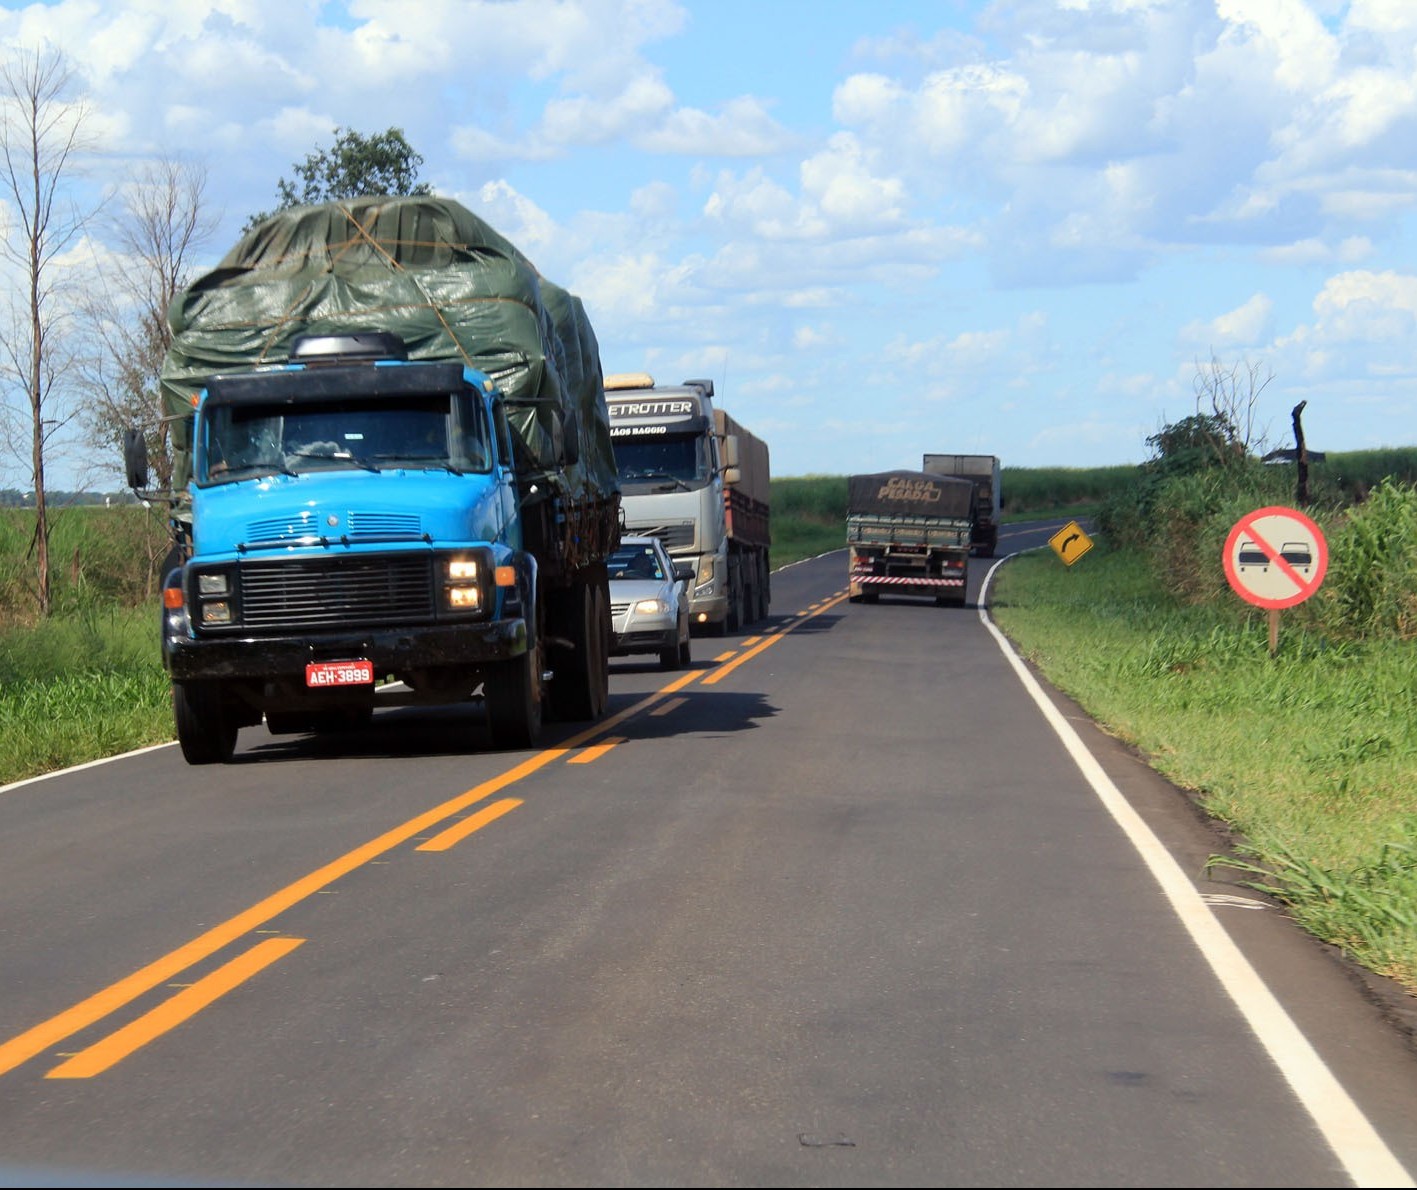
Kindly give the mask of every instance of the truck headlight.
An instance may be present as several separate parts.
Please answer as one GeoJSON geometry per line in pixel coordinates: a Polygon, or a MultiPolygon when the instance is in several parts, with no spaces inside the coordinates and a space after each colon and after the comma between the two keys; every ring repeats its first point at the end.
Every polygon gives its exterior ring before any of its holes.
{"type": "Polygon", "coordinates": [[[228,624],[232,622],[232,611],[230,603],[224,599],[219,600],[205,600],[200,604],[201,623],[208,625],[228,624]]]}
{"type": "Polygon", "coordinates": [[[453,610],[477,610],[481,605],[480,590],[476,585],[470,586],[450,586],[447,590],[449,605],[453,610]]]}
{"type": "Polygon", "coordinates": [[[216,573],[201,573],[197,576],[198,594],[203,597],[212,596],[221,596],[229,593],[228,575],[224,572],[216,573]]]}
{"type": "Polygon", "coordinates": [[[491,556],[481,551],[471,551],[464,554],[446,557],[441,561],[442,579],[442,606],[446,611],[462,613],[476,613],[484,611],[491,603],[491,590],[483,590],[493,579],[495,567],[491,556]]]}

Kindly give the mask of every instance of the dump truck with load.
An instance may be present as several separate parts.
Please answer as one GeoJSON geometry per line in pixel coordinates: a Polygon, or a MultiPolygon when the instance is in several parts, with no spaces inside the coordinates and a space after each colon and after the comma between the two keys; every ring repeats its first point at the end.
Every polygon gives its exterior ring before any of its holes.
{"type": "Polygon", "coordinates": [[[964,479],[901,470],[848,477],[847,524],[849,599],[853,602],[877,602],[881,593],[934,597],[936,604],[962,606],[966,600],[970,541],[976,495],[974,483],[964,479]]]}
{"type": "Polygon", "coordinates": [[[623,493],[625,532],[660,538],[674,562],[692,564],[691,623],[696,631],[717,635],[757,622],[768,614],[770,602],[770,467],[768,446],[715,403],[713,380],[700,379],[659,386],[648,373],[616,373],[604,378],[613,446],[623,493]]]}
{"type": "Polygon", "coordinates": [[[168,311],[172,340],[159,376],[173,451],[173,490],[148,492],[148,444],[143,430],[130,430],[124,440],[129,483],[146,499],[166,501],[176,563],[164,579],[161,639],[180,747],[190,764],[230,761],[239,729],[264,722],[273,734],[338,729],[360,724],[378,707],[483,701],[493,745],[518,749],[535,745],[544,719],[594,719],[605,713],[611,636],[606,560],[620,539],[620,501],[596,339],[580,299],[544,279],[514,245],[455,201],[420,197],[362,199],[292,208],[251,227],[218,267],[178,294],[168,311]]]}
{"type": "Polygon", "coordinates": [[[977,494],[975,516],[971,539],[973,552],[985,557],[993,557],[996,551],[1003,501],[1001,485],[1001,463],[995,455],[925,453],[923,457],[922,469],[925,473],[966,478],[975,484],[977,494]]]}

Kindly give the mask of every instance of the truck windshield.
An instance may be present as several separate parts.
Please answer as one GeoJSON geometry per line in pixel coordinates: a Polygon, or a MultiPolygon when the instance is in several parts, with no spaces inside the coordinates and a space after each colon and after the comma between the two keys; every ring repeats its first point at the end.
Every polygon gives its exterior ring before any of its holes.
{"type": "Polygon", "coordinates": [[[489,470],[492,457],[485,414],[480,404],[459,394],[437,393],[373,398],[320,400],[299,405],[283,402],[218,405],[204,412],[197,474],[207,483],[225,483],[275,474],[289,475],[336,469],[431,469],[460,473],[489,470]]]}
{"type": "Polygon", "coordinates": [[[615,437],[613,448],[621,484],[627,492],[678,489],[691,490],[705,485],[710,475],[704,449],[706,440],[703,436],[687,436],[644,438],[615,437]]]}

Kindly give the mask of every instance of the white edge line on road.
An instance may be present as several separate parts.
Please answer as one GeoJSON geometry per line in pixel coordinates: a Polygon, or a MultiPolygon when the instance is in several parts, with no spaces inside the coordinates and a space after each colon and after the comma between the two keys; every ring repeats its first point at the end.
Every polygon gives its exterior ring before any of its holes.
{"type": "Polygon", "coordinates": [[[0,795],[34,783],[74,773],[82,770],[107,764],[133,756],[160,749],[174,747],[175,740],[164,743],[148,746],[120,754],[106,757],[62,769],[55,770],[0,786],[0,795]]]}
{"type": "Polygon", "coordinates": [[[995,562],[987,572],[977,600],[978,614],[1023,684],[1104,806],[1128,837],[1228,994],[1286,1079],[1357,1187],[1410,1187],[1416,1184],[1217,920],[1189,878],[1113,782],[1045,692],[987,612],[987,591],[997,568],[1010,559],[1006,557],[995,562]]]}

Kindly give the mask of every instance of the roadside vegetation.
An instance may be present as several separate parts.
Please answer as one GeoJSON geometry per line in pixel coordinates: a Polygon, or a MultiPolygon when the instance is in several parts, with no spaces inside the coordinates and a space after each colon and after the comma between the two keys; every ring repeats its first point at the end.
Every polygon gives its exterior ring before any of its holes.
{"type": "MultiPolygon", "coordinates": [[[[1297,506],[1294,464],[1265,466],[1242,449],[1214,458],[1203,448],[1165,451],[1139,468],[1004,470],[1006,521],[1087,519],[1096,547],[1067,568],[1048,550],[1020,556],[998,571],[990,614],[1044,675],[1232,831],[1233,847],[1212,862],[1281,901],[1304,928],[1417,994],[1417,467],[1417,449],[1334,454],[1310,466],[1306,512],[1321,526],[1329,547],[1328,572],[1316,596],[1281,613],[1278,652],[1270,655],[1267,613],[1241,600],[1227,585],[1220,562],[1223,543],[1238,516],[1268,504],[1297,506]]],[[[35,615],[31,509],[0,509],[0,784],[173,739],[168,687],[158,654],[157,578],[167,548],[166,530],[155,508],[87,506],[54,509],[50,616],[35,615]]],[[[846,476],[775,479],[772,492],[774,568],[844,546],[846,476]]]]}
{"type": "Polygon", "coordinates": [[[1231,830],[1234,845],[1210,864],[1277,898],[1306,930],[1417,994],[1417,617],[1417,452],[1383,452],[1380,458],[1331,456],[1313,470],[1305,512],[1321,527],[1330,552],[1327,574],[1315,596],[1279,613],[1278,649],[1270,654],[1269,614],[1231,591],[1220,560],[1230,529],[1241,516],[1262,506],[1297,506],[1294,465],[1266,466],[1242,452],[1186,458],[1160,456],[1102,506],[1095,519],[1099,545],[1068,569],[1046,550],[1017,559],[999,571],[989,607],[996,623],[1049,680],[1231,830]]]}

